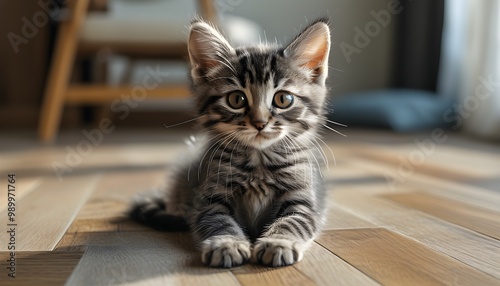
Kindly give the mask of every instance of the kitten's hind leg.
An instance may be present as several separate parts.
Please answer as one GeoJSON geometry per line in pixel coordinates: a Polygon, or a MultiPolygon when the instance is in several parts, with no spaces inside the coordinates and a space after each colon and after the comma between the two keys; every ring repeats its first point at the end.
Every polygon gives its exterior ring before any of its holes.
{"type": "Polygon", "coordinates": [[[135,197],[128,212],[128,216],[134,220],[140,223],[158,230],[175,232],[178,231],[187,231],[189,228],[184,218],[180,212],[173,212],[167,208],[167,205],[165,192],[156,190],[146,193],[140,194],[135,197]]]}

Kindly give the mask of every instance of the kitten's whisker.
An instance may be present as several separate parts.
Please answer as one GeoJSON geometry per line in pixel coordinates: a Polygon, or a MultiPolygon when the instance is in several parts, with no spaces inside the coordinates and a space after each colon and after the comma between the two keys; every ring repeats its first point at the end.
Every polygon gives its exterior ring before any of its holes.
{"type": "Polygon", "coordinates": [[[233,137],[233,135],[237,132],[235,131],[231,131],[227,136],[223,138],[224,140],[220,143],[219,144],[217,148],[213,150],[211,154],[210,159],[207,165],[207,176],[209,175],[210,167],[211,164],[215,156],[217,151],[221,148],[224,143],[233,137]]]}
{"type": "MultiPolygon", "coordinates": [[[[331,120],[325,119],[326,122],[340,126],[344,127],[348,127],[347,125],[337,122],[331,120]]],[[[313,119],[303,117],[300,117],[296,119],[298,120],[309,121],[315,123],[316,123],[316,120],[311,120],[313,119]]]]}
{"type": "MultiPolygon", "coordinates": [[[[320,166],[319,162],[314,154],[310,149],[311,148],[307,148],[307,145],[303,142],[299,141],[301,140],[297,138],[295,138],[296,140],[291,141],[296,144],[299,144],[307,150],[311,155],[315,161],[317,165],[319,171],[320,170],[321,170],[321,166],[320,166]]],[[[311,180],[313,177],[313,169],[311,168],[311,180]]],[[[321,171],[319,173],[321,177],[324,178],[324,177],[321,171]]],[[[312,163],[311,161],[311,166],[312,168],[312,163]]],[[[301,147],[299,146],[298,146],[299,148],[301,147]]]]}
{"type": "Polygon", "coordinates": [[[339,126],[345,127],[349,127],[347,125],[330,120],[326,119],[324,119],[328,122],[339,126]]]}
{"type": "Polygon", "coordinates": [[[223,154],[226,149],[237,136],[237,134],[233,134],[231,137],[231,139],[226,144],[224,148],[223,148],[221,153],[220,156],[218,164],[217,179],[217,185],[219,184],[220,172],[220,168],[222,161],[223,154]]]}
{"type": "MultiPolygon", "coordinates": [[[[304,138],[312,145],[313,145],[316,150],[318,150],[318,151],[322,157],[322,159],[328,170],[329,168],[329,164],[328,159],[326,155],[323,150],[319,144],[315,139],[313,136],[314,142],[310,139],[308,138],[304,138]]],[[[291,132],[297,136],[300,135],[299,133],[292,131],[291,132]]],[[[297,140],[302,140],[304,139],[299,139],[299,137],[297,137],[297,140]]]]}
{"type": "MultiPolygon", "coordinates": [[[[299,150],[293,150],[293,149],[290,151],[294,154],[295,158],[299,158],[298,157],[297,153],[299,152],[303,152],[304,151],[300,150],[300,146],[297,146],[297,144],[295,144],[299,150]]],[[[293,141],[291,137],[287,136],[287,137],[289,144],[290,148],[292,148],[292,146],[290,145],[294,145],[292,141],[293,141]]],[[[310,156],[306,156],[306,158],[309,164],[311,165],[312,163],[309,157],[310,156]]],[[[297,175],[297,169],[295,169],[295,175],[297,175]]],[[[305,182],[305,176],[304,178],[304,184],[305,182]]]]}
{"type": "Polygon", "coordinates": [[[316,136],[316,139],[321,141],[329,150],[331,154],[334,161],[334,165],[336,166],[336,158],[333,152],[333,151],[326,142],[322,140],[319,136],[316,136]]]}
{"type": "Polygon", "coordinates": [[[344,137],[346,137],[348,136],[330,127],[325,124],[323,124],[323,126],[332,131],[344,137]]]}
{"type": "MultiPolygon", "coordinates": [[[[290,148],[290,152],[291,152],[295,155],[296,153],[296,151],[295,153],[292,147],[292,145],[294,145],[291,139],[288,135],[285,135],[284,139],[286,139],[289,144],[290,148]]],[[[297,169],[295,169],[294,172],[294,176],[297,177],[297,169]]],[[[309,160],[309,156],[306,156],[308,162],[310,163],[311,161],[309,160]]],[[[305,178],[304,181],[305,183],[305,178]]]]}
{"type": "Polygon", "coordinates": [[[226,185],[229,178],[229,174],[231,175],[231,190],[232,188],[233,175],[232,170],[232,162],[233,154],[235,150],[238,150],[240,143],[240,141],[237,141],[236,145],[231,152],[230,156],[229,165],[229,173],[226,177],[226,185]]]}
{"type": "Polygon", "coordinates": [[[329,163],[328,158],[325,153],[324,151],[321,147],[321,145],[317,142],[316,138],[320,138],[316,136],[313,136],[313,138],[314,142],[308,138],[306,139],[311,142],[319,152],[323,159],[325,163],[328,170],[329,170],[329,163]]]}
{"type": "MultiPolygon", "coordinates": [[[[284,144],[286,154],[288,155],[289,153],[293,154],[294,158],[294,163],[297,164],[298,160],[297,154],[291,150],[289,143],[286,141],[289,140],[286,135],[285,135],[282,140],[284,144]]],[[[297,174],[297,168],[294,168],[294,175],[296,178],[297,174]]]]}
{"type": "Polygon", "coordinates": [[[171,125],[167,125],[164,123],[163,122],[164,127],[168,129],[169,128],[175,127],[178,126],[191,122],[195,121],[203,117],[204,115],[191,119],[187,120],[183,122],[171,125]]]}
{"type": "Polygon", "coordinates": [[[316,148],[319,152],[327,168],[328,171],[329,169],[329,161],[324,151],[321,146],[317,141],[316,138],[312,137],[313,140],[308,139],[309,141],[313,141],[314,142],[315,150],[316,148]]]}
{"type": "MultiPolygon", "coordinates": [[[[205,144],[210,142],[215,139],[220,137],[222,135],[216,135],[209,138],[206,138],[206,135],[210,133],[209,131],[201,133],[196,137],[191,136],[190,140],[189,140],[186,142],[190,142],[189,145],[194,144],[196,144],[196,141],[200,142],[201,141],[205,141],[205,144]],[[202,139],[200,141],[200,138],[204,138],[202,139]]],[[[191,161],[191,162],[188,169],[187,175],[188,177],[187,176],[188,183],[190,180],[190,174],[193,163],[193,161],[191,161]]],[[[199,165],[198,170],[198,178],[199,180],[200,167],[199,165]]],[[[209,151],[206,151],[204,155],[207,155],[205,154],[209,151]]],[[[203,161],[200,161],[200,165],[201,163],[203,161]]],[[[211,148],[207,149],[208,150],[211,148]]]]}
{"type": "Polygon", "coordinates": [[[218,140],[215,144],[212,145],[212,148],[215,147],[217,148],[211,150],[213,151],[210,154],[209,159],[207,165],[207,176],[209,172],[210,163],[212,162],[214,155],[215,157],[215,152],[217,152],[220,147],[224,144],[233,133],[231,132],[229,133],[225,133],[222,138],[218,140]],[[214,145],[218,144],[217,145],[217,146],[214,145]]]}
{"type": "MultiPolygon", "coordinates": [[[[206,156],[210,151],[213,147],[225,138],[224,136],[226,136],[226,133],[221,133],[223,134],[219,134],[208,140],[207,143],[220,137],[223,137],[219,139],[208,148],[207,148],[200,161],[198,168],[198,180],[200,179],[200,175],[202,167],[202,165],[206,156]]],[[[207,167],[208,168],[209,168],[208,164],[207,167]]]]}
{"type": "MultiPolygon", "coordinates": [[[[321,170],[321,165],[319,163],[318,158],[316,158],[316,156],[310,148],[307,148],[307,151],[312,155],[310,156],[314,158],[314,162],[315,160],[317,167],[318,165],[318,170],[321,170]]],[[[321,176],[322,179],[323,177],[323,173],[321,172],[319,172],[321,176]]],[[[296,142],[300,142],[300,138],[299,140],[296,140],[296,142]]],[[[312,177],[312,172],[313,172],[311,168],[311,175],[312,177]]],[[[305,146],[306,147],[305,143],[301,143],[305,146]]]]}

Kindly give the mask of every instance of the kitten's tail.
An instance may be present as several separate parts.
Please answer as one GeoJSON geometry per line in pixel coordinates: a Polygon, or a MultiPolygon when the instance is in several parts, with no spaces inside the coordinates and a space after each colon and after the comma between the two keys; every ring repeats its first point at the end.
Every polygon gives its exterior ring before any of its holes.
{"type": "Polygon", "coordinates": [[[154,193],[150,193],[142,194],[134,199],[128,212],[128,216],[135,221],[142,224],[153,228],[157,230],[173,232],[188,231],[189,227],[185,219],[181,216],[167,213],[166,208],[166,204],[163,198],[157,195],[158,191],[154,193]]]}

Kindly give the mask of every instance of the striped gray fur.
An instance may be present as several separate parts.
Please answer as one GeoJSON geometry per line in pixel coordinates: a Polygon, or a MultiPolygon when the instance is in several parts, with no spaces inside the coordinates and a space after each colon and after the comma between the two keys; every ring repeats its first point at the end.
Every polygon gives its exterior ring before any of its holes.
{"type": "Polygon", "coordinates": [[[319,129],[325,122],[325,103],[327,92],[326,83],[330,37],[326,20],[318,20],[307,27],[285,48],[267,44],[243,48],[233,48],[215,28],[199,19],[192,23],[188,45],[191,64],[192,91],[198,115],[197,126],[201,135],[193,141],[193,158],[181,165],[172,178],[170,186],[159,192],[139,196],[130,213],[133,218],[159,229],[178,230],[188,227],[201,248],[203,262],[212,267],[232,267],[240,265],[251,259],[261,264],[275,267],[289,265],[301,260],[304,252],[321,230],[325,217],[325,190],[321,173],[322,158],[323,154],[319,145],[319,129]]]}

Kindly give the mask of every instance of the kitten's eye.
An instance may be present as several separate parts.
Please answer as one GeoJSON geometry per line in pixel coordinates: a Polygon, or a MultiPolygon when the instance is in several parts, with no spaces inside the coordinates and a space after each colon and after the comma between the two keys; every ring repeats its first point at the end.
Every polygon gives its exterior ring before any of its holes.
{"type": "Polygon", "coordinates": [[[240,91],[236,91],[229,93],[227,97],[227,102],[230,107],[234,109],[239,109],[245,107],[247,104],[247,99],[244,93],[240,91]]]}
{"type": "Polygon", "coordinates": [[[291,94],[287,92],[279,91],[281,92],[277,92],[274,97],[273,104],[276,107],[283,109],[285,109],[289,107],[293,104],[294,98],[295,97],[291,94]]]}

